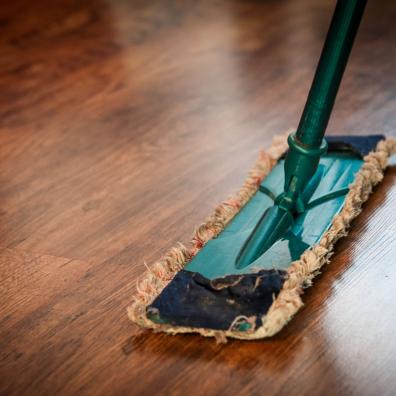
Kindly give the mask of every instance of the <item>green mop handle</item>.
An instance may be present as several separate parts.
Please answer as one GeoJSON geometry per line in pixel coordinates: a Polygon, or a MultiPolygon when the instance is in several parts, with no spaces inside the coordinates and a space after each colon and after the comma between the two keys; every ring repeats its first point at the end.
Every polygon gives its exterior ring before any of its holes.
{"type": "Polygon", "coordinates": [[[306,203],[302,193],[318,167],[320,156],[327,150],[327,144],[324,139],[324,135],[346,64],[365,8],[366,0],[338,0],[326,39],[310,91],[297,131],[288,137],[289,149],[285,161],[285,181],[284,192],[277,197],[274,205],[264,213],[239,252],[236,262],[237,268],[242,268],[250,264],[261,255],[283,236],[293,223],[296,214],[304,212],[306,203]]]}
{"type": "Polygon", "coordinates": [[[366,4],[366,0],[338,0],[325,42],[303,113],[300,120],[297,131],[288,137],[289,151],[285,161],[285,192],[278,200],[278,206],[292,213],[302,211],[304,204],[300,198],[300,194],[316,170],[320,157],[327,149],[327,144],[323,138],[335,100],[338,90],[366,4]]]}

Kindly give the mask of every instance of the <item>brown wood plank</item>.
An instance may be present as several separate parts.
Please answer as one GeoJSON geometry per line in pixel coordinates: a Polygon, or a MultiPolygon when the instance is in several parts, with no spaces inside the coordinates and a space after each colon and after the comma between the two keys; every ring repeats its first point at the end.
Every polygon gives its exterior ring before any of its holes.
{"type": "MultiPolygon", "coordinates": [[[[43,0],[39,2],[17,0],[0,5],[0,395],[96,394],[117,395],[128,394],[261,394],[392,394],[396,393],[395,350],[396,312],[394,299],[396,240],[396,166],[391,167],[345,239],[338,244],[332,262],[304,296],[305,307],[282,332],[269,341],[249,342],[232,341],[223,346],[196,336],[171,337],[147,332],[137,333],[125,310],[135,289],[135,281],[145,268],[178,241],[187,242],[195,225],[199,224],[218,202],[238,188],[261,148],[268,146],[273,136],[297,124],[332,12],[333,1],[163,1],[43,0]]],[[[381,133],[396,137],[396,51],[396,2],[381,0],[369,3],[329,126],[328,134],[381,133]]]]}

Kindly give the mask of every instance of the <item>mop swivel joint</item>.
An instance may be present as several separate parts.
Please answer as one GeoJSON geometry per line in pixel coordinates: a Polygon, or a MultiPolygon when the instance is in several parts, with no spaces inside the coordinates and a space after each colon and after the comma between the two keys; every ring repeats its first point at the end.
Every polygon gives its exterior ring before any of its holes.
{"type": "Polygon", "coordinates": [[[284,192],[276,199],[275,204],[279,206],[282,210],[288,211],[292,214],[297,213],[301,213],[305,210],[306,202],[302,193],[316,171],[320,158],[327,150],[327,142],[323,138],[319,147],[311,146],[306,145],[299,140],[296,133],[291,133],[288,138],[289,150],[285,162],[285,179],[284,192]]]}
{"type": "Polygon", "coordinates": [[[309,183],[313,180],[312,178],[316,171],[321,157],[327,150],[327,143],[324,138],[319,146],[311,146],[305,145],[300,141],[295,132],[288,137],[289,150],[286,157],[284,166],[285,176],[284,192],[276,198],[273,206],[265,211],[255,228],[246,241],[238,256],[236,264],[236,268],[243,268],[249,265],[264,253],[288,231],[294,223],[294,217],[298,214],[304,212],[307,204],[312,195],[314,188],[307,188],[309,183]]]}

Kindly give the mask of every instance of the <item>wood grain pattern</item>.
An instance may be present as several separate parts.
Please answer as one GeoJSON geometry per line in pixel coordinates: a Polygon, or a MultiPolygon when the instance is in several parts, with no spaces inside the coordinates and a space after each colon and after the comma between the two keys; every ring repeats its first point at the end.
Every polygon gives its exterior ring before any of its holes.
{"type": "MultiPolygon", "coordinates": [[[[187,242],[194,228],[221,199],[238,189],[260,148],[268,146],[273,135],[297,124],[334,5],[332,1],[165,1],[43,0],[39,2],[16,0],[0,5],[0,395],[84,394],[88,395],[219,394],[283,395],[328,394],[384,395],[396,393],[396,312],[394,299],[396,240],[396,166],[391,167],[352,228],[349,237],[338,244],[331,264],[304,296],[305,307],[286,329],[271,340],[250,343],[234,341],[222,346],[196,336],[171,337],[148,332],[138,333],[125,314],[139,274],[177,241],[187,242]]],[[[329,134],[381,133],[396,136],[395,28],[396,3],[390,0],[370,1],[329,127],[329,134]]]]}

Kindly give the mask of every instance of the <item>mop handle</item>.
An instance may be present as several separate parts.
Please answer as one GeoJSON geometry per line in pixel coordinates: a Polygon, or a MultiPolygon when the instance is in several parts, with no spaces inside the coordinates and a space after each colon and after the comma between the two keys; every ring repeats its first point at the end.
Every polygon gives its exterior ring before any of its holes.
{"type": "Polygon", "coordinates": [[[323,139],[336,96],[359,25],[365,8],[366,0],[338,0],[323,48],[304,110],[296,133],[292,133],[288,138],[289,150],[285,160],[285,181],[284,192],[275,202],[283,209],[292,213],[303,211],[305,204],[301,198],[302,192],[317,169],[321,155],[327,150],[327,142],[323,139]]]}
{"type": "Polygon", "coordinates": [[[352,47],[364,10],[366,4],[366,0],[338,0],[325,42],[307,100],[306,104],[297,129],[296,137],[303,145],[308,146],[319,147],[322,141],[336,97],[337,93],[352,47]]]}
{"type": "Polygon", "coordinates": [[[239,252],[236,262],[237,268],[243,268],[253,262],[283,236],[293,223],[296,214],[304,212],[307,204],[304,200],[303,192],[317,168],[321,155],[327,150],[327,143],[323,138],[341,80],[364,9],[367,0],[338,0],[310,91],[297,131],[288,136],[289,149],[284,163],[285,173],[285,181],[284,192],[276,198],[275,205],[265,211],[239,252]]]}

